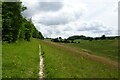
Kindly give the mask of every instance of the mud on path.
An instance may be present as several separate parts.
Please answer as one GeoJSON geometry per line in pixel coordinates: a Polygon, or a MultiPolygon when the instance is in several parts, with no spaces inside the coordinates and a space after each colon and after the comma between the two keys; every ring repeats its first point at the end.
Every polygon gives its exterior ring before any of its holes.
{"type": "Polygon", "coordinates": [[[79,50],[76,48],[71,47],[67,46],[66,46],[63,44],[56,43],[49,41],[42,41],[48,44],[54,45],[54,46],[62,48],[71,52],[74,53],[80,54],[82,56],[88,59],[96,61],[101,63],[104,64],[108,65],[110,68],[114,68],[112,67],[117,68],[119,68],[120,70],[120,66],[119,65],[120,63],[116,62],[118,61],[114,61],[105,57],[101,56],[93,55],[95,54],[90,54],[87,52],[80,50],[79,50]]]}

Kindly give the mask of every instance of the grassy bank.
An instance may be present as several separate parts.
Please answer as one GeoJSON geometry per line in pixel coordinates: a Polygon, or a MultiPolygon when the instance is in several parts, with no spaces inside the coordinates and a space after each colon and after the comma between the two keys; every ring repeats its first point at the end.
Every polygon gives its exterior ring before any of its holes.
{"type": "Polygon", "coordinates": [[[95,61],[87,60],[89,59],[84,58],[79,54],[71,52],[71,50],[67,50],[62,47],[49,43],[51,42],[46,42],[42,41],[41,43],[42,47],[42,51],[44,54],[44,61],[45,65],[44,70],[46,79],[47,78],[117,78],[118,76],[118,74],[117,69],[111,68],[103,64],[99,63],[95,61]]]}
{"type": "Polygon", "coordinates": [[[33,39],[29,42],[25,41],[19,41],[16,43],[7,44],[9,43],[3,43],[2,50],[2,75],[3,78],[38,78],[39,59],[39,50],[38,52],[39,48],[38,50],[39,41],[37,39],[33,39]]]}
{"type": "Polygon", "coordinates": [[[118,41],[116,40],[95,40],[91,41],[85,40],[76,40],[76,42],[80,41],[80,43],[73,43],[67,44],[68,46],[75,47],[81,50],[81,49],[90,53],[90,54],[94,54],[102,56],[109,58],[113,60],[118,60],[118,41]]]}
{"type": "Polygon", "coordinates": [[[0,41],[0,78],[2,78],[2,41],[0,41]]]}

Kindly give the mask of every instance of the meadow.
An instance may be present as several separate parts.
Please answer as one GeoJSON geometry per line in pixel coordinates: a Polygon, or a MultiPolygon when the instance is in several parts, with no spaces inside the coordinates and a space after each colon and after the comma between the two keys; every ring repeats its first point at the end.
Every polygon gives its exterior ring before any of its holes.
{"type": "MultiPolygon", "coordinates": [[[[82,48],[82,47],[77,45],[83,44],[82,43],[82,42],[78,44],[79,43],[72,43],[64,44],[51,42],[50,40],[44,40],[32,39],[30,42],[26,41],[19,41],[16,43],[10,43],[12,44],[4,43],[3,41],[2,52],[2,67],[3,65],[2,72],[2,77],[5,78],[37,78],[39,77],[38,72],[39,74],[39,57],[40,59],[39,53],[39,49],[38,45],[40,44],[41,46],[42,52],[44,59],[44,74],[45,78],[118,78],[118,68],[108,66],[108,65],[97,62],[98,61],[91,60],[87,58],[82,56],[76,52],[74,48],[79,48],[80,53],[82,48]],[[67,47],[69,46],[70,48],[67,47]]],[[[88,49],[88,50],[90,49],[86,48],[84,49],[88,49]]]]}
{"type": "Polygon", "coordinates": [[[29,42],[25,41],[19,41],[16,43],[7,44],[9,43],[3,43],[2,50],[2,78],[38,78],[39,66],[39,47],[38,49],[39,41],[37,39],[33,39],[29,42]]]}
{"type": "Polygon", "coordinates": [[[2,41],[0,41],[0,78],[2,78],[2,41]]]}
{"type": "MultiPolygon", "coordinates": [[[[67,0],[59,3],[54,2],[52,3],[48,1],[47,3],[41,3],[36,1],[31,3],[31,1],[25,2],[28,0],[18,0],[15,2],[9,2],[3,1],[0,5],[2,9],[0,17],[2,17],[0,27],[0,34],[2,38],[2,42],[0,41],[0,52],[0,65],[0,69],[2,69],[2,78],[5,79],[11,78],[13,80],[21,79],[20,80],[26,79],[30,80],[33,79],[37,80],[41,77],[46,79],[47,78],[48,80],[52,78],[56,79],[61,78],[76,78],[76,80],[80,78],[108,78],[114,80],[116,80],[112,78],[119,78],[120,66],[118,66],[118,52],[120,51],[118,47],[119,42],[115,39],[119,39],[120,37],[115,34],[117,36],[107,36],[106,37],[106,33],[112,33],[108,35],[113,35],[116,29],[112,27],[115,21],[110,21],[110,25],[108,23],[109,19],[115,17],[116,14],[111,16],[107,14],[111,13],[110,14],[117,11],[112,9],[115,6],[105,2],[106,7],[103,2],[94,2],[95,0],[92,1],[92,4],[88,2],[84,4],[78,1],[71,1],[67,3],[67,0]],[[86,37],[89,36],[94,36],[101,35],[101,36],[96,38],[90,37],[86,37]],[[104,12],[105,16],[105,19],[101,19],[101,14],[102,16],[104,12]],[[62,39],[63,36],[68,38],[66,39],[62,39]],[[88,14],[83,15],[85,11],[88,14]],[[48,40],[45,40],[45,37],[48,37],[48,40]],[[49,37],[59,37],[57,38],[51,38],[49,37]],[[82,40],[74,40],[76,39],[84,39],[82,40]],[[87,34],[85,36],[80,34],[87,34]],[[43,76],[40,75],[44,72],[43,76]],[[109,40],[113,38],[115,40],[109,40]],[[102,36],[103,32],[105,35],[102,36]],[[108,27],[106,26],[110,26],[110,29],[108,27]],[[41,67],[45,66],[43,69],[41,67]],[[106,9],[102,9],[105,7],[106,9]],[[114,30],[110,30],[113,28],[114,30]],[[2,61],[1,59],[2,56],[2,61]]],[[[1,72],[0,75],[1,78],[1,72]]],[[[119,2],[114,2],[117,3],[119,2]]],[[[43,80],[45,79],[40,79],[43,80]]]]}
{"type": "Polygon", "coordinates": [[[77,48],[80,50],[82,50],[89,53],[90,54],[94,54],[99,56],[103,56],[107,58],[109,58],[113,60],[118,61],[118,40],[95,40],[91,41],[87,40],[75,40],[75,42],[81,42],[79,43],[71,43],[66,45],[77,48]]]}
{"type": "Polygon", "coordinates": [[[111,68],[108,66],[104,64],[102,64],[96,61],[92,61],[84,57],[83,57],[79,54],[69,49],[66,49],[63,47],[57,45],[61,45],[58,43],[52,43],[49,41],[43,41],[39,43],[42,45],[42,51],[44,55],[44,62],[45,66],[44,71],[46,79],[47,78],[117,78],[118,76],[118,69],[116,68],[111,68]]]}

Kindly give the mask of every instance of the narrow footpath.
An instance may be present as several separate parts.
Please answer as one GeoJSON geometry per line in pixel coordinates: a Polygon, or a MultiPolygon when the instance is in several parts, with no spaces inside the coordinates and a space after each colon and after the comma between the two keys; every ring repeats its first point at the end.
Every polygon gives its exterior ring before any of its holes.
{"type": "Polygon", "coordinates": [[[44,75],[43,70],[44,66],[44,62],[43,58],[42,53],[41,45],[39,45],[39,54],[40,58],[39,71],[39,77],[40,79],[43,78],[44,75]]]}

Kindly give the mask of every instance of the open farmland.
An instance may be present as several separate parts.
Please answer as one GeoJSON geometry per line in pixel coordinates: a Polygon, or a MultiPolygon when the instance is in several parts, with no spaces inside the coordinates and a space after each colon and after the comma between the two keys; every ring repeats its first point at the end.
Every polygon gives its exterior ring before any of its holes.
{"type": "Polygon", "coordinates": [[[107,65],[99,63],[99,62],[92,60],[90,60],[82,56],[76,52],[75,53],[75,49],[71,47],[72,48],[69,48],[65,46],[58,43],[54,43],[49,41],[43,41],[39,43],[42,45],[42,51],[44,55],[44,62],[45,66],[44,69],[45,77],[48,78],[117,78],[118,76],[118,69],[116,68],[111,67],[107,65]]]}
{"type": "MultiPolygon", "coordinates": [[[[67,44],[55,43],[48,40],[42,40],[32,39],[31,42],[21,41],[18,42],[20,43],[13,43],[11,44],[3,43],[3,48],[2,46],[3,51],[2,55],[3,59],[3,62],[2,67],[3,65],[2,72],[3,78],[38,78],[39,76],[38,72],[39,72],[39,50],[38,45],[40,44],[42,48],[42,52],[44,59],[44,77],[47,78],[117,78],[118,76],[118,69],[114,60],[112,63],[113,64],[104,64],[105,60],[103,63],[93,59],[89,59],[92,57],[87,57],[91,55],[92,54],[85,56],[86,52],[82,51],[82,50],[75,47],[75,46],[73,47],[71,43],[69,47],[68,44],[67,44]]],[[[96,56],[95,58],[97,59],[96,56]]],[[[75,45],[75,43],[73,44],[75,45]]],[[[110,61],[112,61],[111,59],[110,61]]]]}
{"type": "Polygon", "coordinates": [[[90,53],[88,54],[93,54],[106,57],[111,59],[114,60],[118,61],[118,40],[95,40],[91,41],[87,40],[75,40],[75,42],[81,41],[79,42],[81,43],[76,44],[78,43],[64,44],[66,45],[77,48],[84,51],[90,53]]]}
{"type": "Polygon", "coordinates": [[[0,45],[0,78],[5,79],[18,80],[16,79],[25,80],[23,79],[32,80],[30,79],[37,80],[42,80],[46,79],[50,80],[55,79],[55,80],[60,79],[73,79],[77,80],[82,79],[102,79],[119,80],[120,67],[119,64],[119,58],[120,46],[119,38],[120,40],[120,35],[118,35],[118,16],[117,16],[120,11],[119,7],[120,7],[118,0],[103,1],[103,0],[73,0],[69,1],[69,0],[54,1],[50,0],[47,1],[35,0],[32,1],[28,0],[6,1],[2,0],[0,3],[0,10],[2,10],[0,14],[1,19],[0,30],[0,40],[1,38],[0,45]]]}

